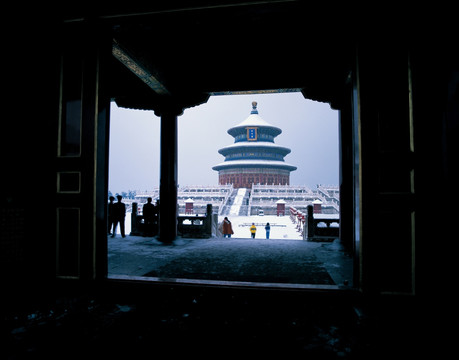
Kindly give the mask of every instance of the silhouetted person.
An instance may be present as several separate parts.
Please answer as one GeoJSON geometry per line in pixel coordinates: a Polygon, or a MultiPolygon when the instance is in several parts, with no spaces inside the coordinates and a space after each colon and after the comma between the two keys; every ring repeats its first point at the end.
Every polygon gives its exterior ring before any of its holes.
{"type": "Polygon", "coordinates": [[[114,225],[114,209],[113,211],[114,204],[113,202],[115,198],[112,196],[111,195],[109,199],[110,201],[108,205],[108,234],[111,235],[112,233],[112,228],[114,225]]]}
{"type": "Polygon", "coordinates": [[[147,202],[143,207],[144,229],[144,236],[153,236],[153,226],[155,218],[155,211],[156,213],[155,207],[152,203],[152,198],[148,196],[147,201],[147,202]]]}
{"type": "Polygon", "coordinates": [[[226,237],[231,238],[231,235],[235,233],[233,232],[232,228],[232,225],[228,218],[226,216],[223,221],[222,231],[224,239],[226,237]]]}
{"type": "Polygon", "coordinates": [[[122,237],[124,238],[125,236],[125,217],[126,209],[125,204],[121,202],[122,196],[117,194],[117,198],[118,202],[113,204],[114,225],[112,237],[115,237],[116,233],[116,229],[119,222],[120,225],[120,232],[122,237]]]}

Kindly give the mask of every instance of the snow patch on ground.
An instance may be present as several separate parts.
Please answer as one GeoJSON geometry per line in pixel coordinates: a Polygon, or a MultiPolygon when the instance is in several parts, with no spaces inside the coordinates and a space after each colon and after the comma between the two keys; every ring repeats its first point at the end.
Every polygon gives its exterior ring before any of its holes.
{"type": "MultiPolygon", "coordinates": [[[[266,237],[265,226],[268,221],[271,227],[270,235],[270,239],[279,239],[302,240],[302,236],[300,232],[297,231],[296,226],[291,220],[289,216],[284,216],[267,215],[263,216],[228,216],[228,218],[231,222],[234,233],[231,237],[238,238],[251,238],[249,227],[254,223],[256,224],[257,230],[255,238],[260,239],[265,239],[266,237]]],[[[224,216],[219,217],[219,222],[223,221],[224,216]]]]}

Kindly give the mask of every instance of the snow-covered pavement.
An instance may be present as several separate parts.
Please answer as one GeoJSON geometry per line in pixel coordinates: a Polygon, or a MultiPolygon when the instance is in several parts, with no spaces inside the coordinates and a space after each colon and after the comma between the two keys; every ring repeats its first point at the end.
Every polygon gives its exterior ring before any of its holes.
{"type": "MultiPolygon", "coordinates": [[[[155,238],[131,236],[122,239],[119,235],[115,238],[108,237],[108,258],[109,276],[138,276],[164,278],[176,278],[279,283],[339,285],[351,284],[353,260],[344,250],[339,240],[325,243],[304,241],[289,216],[266,216],[228,216],[234,231],[231,239],[220,238],[200,239],[179,238],[171,244],[163,244],[155,238]],[[251,239],[249,228],[253,222],[257,227],[256,239],[251,239]],[[264,227],[268,221],[271,227],[270,239],[266,240],[264,227]]],[[[126,235],[130,233],[130,213],[126,218],[126,235]]],[[[221,222],[224,217],[218,217],[221,222]]]]}
{"type": "Polygon", "coordinates": [[[108,276],[134,276],[156,278],[191,279],[272,283],[339,285],[352,284],[352,272],[353,260],[344,250],[338,239],[333,242],[324,243],[304,241],[272,239],[268,240],[261,238],[256,239],[224,238],[196,239],[179,238],[170,244],[163,244],[155,238],[146,238],[135,236],[128,236],[124,238],[118,237],[114,238],[108,237],[108,276]]]}
{"type": "MultiPolygon", "coordinates": [[[[228,219],[231,221],[234,234],[232,237],[237,238],[249,238],[251,237],[249,228],[254,222],[257,228],[256,237],[258,239],[266,239],[265,225],[269,222],[271,228],[270,235],[270,239],[279,239],[302,240],[302,235],[297,231],[296,226],[291,220],[289,216],[277,216],[273,215],[257,216],[232,216],[228,215],[228,219]]],[[[223,217],[219,217],[219,222],[223,221],[223,217]]]]}
{"type": "MultiPolygon", "coordinates": [[[[228,218],[232,223],[234,234],[232,237],[237,238],[249,238],[251,237],[249,229],[253,221],[257,228],[256,239],[265,239],[266,235],[264,227],[268,221],[271,227],[270,239],[279,239],[302,240],[302,235],[296,230],[296,224],[293,224],[289,216],[277,216],[273,215],[257,216],[234,216],[228,215],[228,218]]],[[[127,212],[125,220],[125,231],[126,235],[129,235],[131,230],[131,214],[127,212]]],[[[120,234],[119,225],[117,229],[117,234],[120,234]]],[[[223,216],[219,218],[219,222],[223,221],[223,216]]]]}

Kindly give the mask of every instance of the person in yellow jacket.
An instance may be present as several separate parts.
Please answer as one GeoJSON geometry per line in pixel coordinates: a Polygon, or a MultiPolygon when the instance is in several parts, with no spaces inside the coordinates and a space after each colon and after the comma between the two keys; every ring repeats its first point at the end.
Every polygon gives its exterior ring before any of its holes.
{"type": "Polygon", "coordinates": [[[252,227],[251,225],[250,230],[252,238],[255,238],[256,231],[256,227],[254,223],[252,223],[252,227]]]}

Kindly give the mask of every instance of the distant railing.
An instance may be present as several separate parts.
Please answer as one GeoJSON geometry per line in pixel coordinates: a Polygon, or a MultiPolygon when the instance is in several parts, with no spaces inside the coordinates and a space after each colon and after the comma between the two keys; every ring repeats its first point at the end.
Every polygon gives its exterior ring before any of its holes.
{"type": "Polygon", "coordinates": [[[191,215],[179,215],[177,219],[178,220],[177,227],[178,234],[183,237],[200,238],[208,238],[212,237],[213,233],[213,225],[214,217],[212,213],[212,205],[208,203],[206,210],[206,214],[200,215],[201,214],[191,215]]]}
{"type": "MultiPolygon", "coordinates": [[[[209,238],[217,235],[217,229],[218,215],[212,213],[212,204],[207,204],[206,210],[206,214],[186,215],[179,215],[177,218],[177,231],[179,235],[183,237],[202,238],[209,238]]],[[[144,221],[144,216],[138,214],[138,206],[134,201],[131,216],[131,230],[130,235],[139,236],[156,236],[159,230],[158,223],[158,217],[156,213],[152,223],[147,226],[144,221]]]]}
{"type": "Polygon", "coordinates": [[[301,233],[304,240],[313,241],[332,241],[337,238],[339,238],[339,214],[313,214],[313,205],[308,205],[306,214],[293,207],[290,207],[290,217],[293,223],[297,224],[297,231],[301,233]]]}
{"type": "Polygon", "coordinates": [[[139,210],[137,201],[132,203],[131,222],[131,228],[130,235],[137,236],[156,236],[158,233],[158,216],[157,211],[154,215],[152,220],[149,224],[145,224],[145,220],[143,215],[139,215],[139,210]]]}

